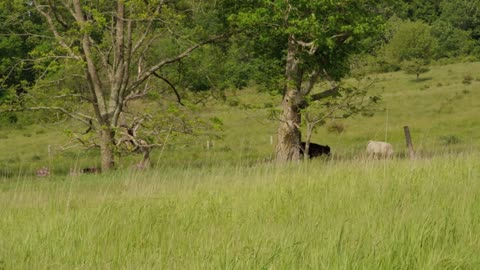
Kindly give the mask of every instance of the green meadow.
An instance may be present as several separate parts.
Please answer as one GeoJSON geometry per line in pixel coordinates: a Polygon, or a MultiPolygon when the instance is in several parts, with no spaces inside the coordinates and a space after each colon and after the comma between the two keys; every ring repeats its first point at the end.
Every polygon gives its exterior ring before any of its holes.
{"type": "Polygon", "coordinates": [[[98,153],[71,148],[59,152],[60,146],[66,148],[70,143],[61,126],[52,124],[0,128],[0,269],[480,269],[480,231],[480,79],[474,71],[480,70],[480,62],[434,66],[417,81],[413,75],[390,73],[373,75],[378,81],[370,91],[383,97],[373,117],[358,116],[337,122],[344,128],[340,133],[321,126],[314,135],[312,142],[331,145],[333,157],[279,166],[270,162],[275,145],[277,122],[269,119],[269,106],[279,104],[281,98],[248,89],[227,94],[227,102],[207,107],[203,113],[220,118],[224,125],[218,137],[209,140],[193,138],[177,140],[154,153],[152,170],[136,171],[129,168],[140,156],[123,160],[115,172],[99,175],[68,176],[70,168],[98,165],[98,153]],[[367,141],[372,139],[392,142],[396,154],[392,160],[366,160],[363,156],[367,141]],[[417,157],[414,161],[404,158],[406,151],[403,128],[407,124],[410,128],[417,157]],[[44,166],[51,168],[52,176],[45,178],[34,177],[36,169],[44,166]]]}
{"type": "Polygon", "coordinates": [[[213,168],[161,169],[145,173],[121,172],[99,176],[54,177],[47,180],[23,179],[2,183],[0,200],[2,207],[0,222],[0,262],[3,269],[318,269],[477,269],[480,265],[480,171],[478,154],[448,154],[436,157],[411,161],[406,159],[385,161],[371,160],[323,161],[319,160],[286,166],[262,165],[252,167],[219,165],[213,168]]]}

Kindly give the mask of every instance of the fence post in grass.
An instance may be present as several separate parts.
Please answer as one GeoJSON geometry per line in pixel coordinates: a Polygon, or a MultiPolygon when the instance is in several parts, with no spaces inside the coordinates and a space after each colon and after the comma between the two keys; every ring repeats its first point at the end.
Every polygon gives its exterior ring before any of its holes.
{"type": "Polygon", "coordinates": [[[273,137],[271,134],[270,139],[270,145],[273,145],[273,137]]]}
{"type": "Polygon", "coordinates": [[[47,148],[48,154],[48,168],[51,169],[52,159],[52,151],[50,143],[47,148]]]}
{"type": "Polygon", "coordinates": [[[409,154],[410,159],[415,159],[415,155],[414,151],[411,137],[410,133],[409,128],[408,126],[404,126],[404,130],[407,146],[409,154]]]}

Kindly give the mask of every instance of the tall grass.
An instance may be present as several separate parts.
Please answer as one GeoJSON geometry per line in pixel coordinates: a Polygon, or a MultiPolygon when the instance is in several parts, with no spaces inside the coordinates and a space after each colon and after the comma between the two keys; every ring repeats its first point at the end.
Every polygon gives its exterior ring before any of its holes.
{"type": "Polygon", "coordinates": [[[39,180],[22,178],[0,182],[0,269],[286,269],[480,269],[480,167],[480,156],[476,154],[446,155],[426,159],[411,160],[318,160],[280,167],[270,164],[251,166],[220,165],[215,167],[165,168],[144,173],[125,171],[101,176],[61,177],[39,180]]]}

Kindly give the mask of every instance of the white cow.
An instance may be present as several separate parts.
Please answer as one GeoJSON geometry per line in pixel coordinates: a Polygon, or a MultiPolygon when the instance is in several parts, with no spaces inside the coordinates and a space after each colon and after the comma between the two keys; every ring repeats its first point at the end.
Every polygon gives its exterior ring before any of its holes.
{"type": "Polygon", "coordinates": [[[377,141],[369,141],[367,145],[367,153],[369,157],[377,157],[388,158],[392,157],[393,153],[394,153],[392,145],[389,143],[377,141]]]}

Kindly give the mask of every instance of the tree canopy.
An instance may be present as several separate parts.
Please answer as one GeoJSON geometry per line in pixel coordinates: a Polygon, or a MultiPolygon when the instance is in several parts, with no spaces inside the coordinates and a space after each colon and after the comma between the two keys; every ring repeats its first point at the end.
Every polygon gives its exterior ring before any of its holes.
{"type": "MultiPolygon", "coordinates": [[[[299,159],[302,116],[310,104],[323,108],[342,107],[341,102],[357,96],[363,102],[368,93],[362,89],[345,87],[340,81],[351,73],[352,67],[378,65],[373,71],[387,71],[401,68],[418,76],[427,70],[429,62],[448,57],[479,57],[479,0],[430,0],[426,1],[406,0],[377,1],[373,0],[287,0],[200,0],[164,0],[72,1],[50,0],[14,1],[0,0],[0,104],[3,112],[11,113],[18,110],[53,111],[78,120],[88,132],[76,133],[75,138],[87,146],[101,148],[103,169],[113,168],[115,156],[126,149],[147,154],[155,147],[164,145],[165,134],[189,133],[207,126],[192,114],[197,94],[201,102],[206,96],[222,97],[222,91],[230,88],[241,89],[255,81],[256,86],[282,95],[280,110],[276,116],[279,121],[277,160],[286,161],[299,159]],[[360,61],[371,61],[363,66],[360,61]]],[[[365,109],[364,103],[346,108],[350,115],[365,109]]],[[[320,119],[329,114],[328,110],[313,118],[320,119]]]]}

